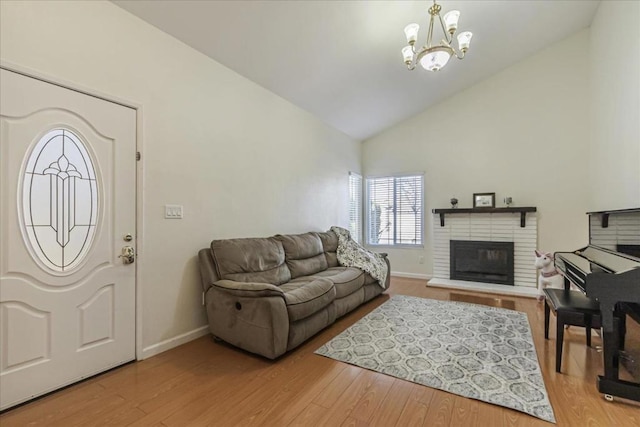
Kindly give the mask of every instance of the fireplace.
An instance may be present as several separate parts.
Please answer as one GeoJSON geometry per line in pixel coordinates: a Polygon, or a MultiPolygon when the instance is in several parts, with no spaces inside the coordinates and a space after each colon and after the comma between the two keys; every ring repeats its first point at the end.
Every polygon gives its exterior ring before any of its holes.
{"type": "Polygon", "coordinates": [[[445,215],[444,226],[440,220],[440,213],[433,212],[432,220],[433,234],[433,274],[428,286],[471,290],[525,296],[538,296],[537,284],[538,274],[533,264],[535,251],[538,247],[537,240],[537,219],[535,208],[525,214],[524,228],[521,212],[512,212],[512,208],[494,208],[489,213],[488,208],[470,209],[466,214],[459,209],[450,209],[445,215]],[[489,281],[482,282],[476,278],[451,279],[458,273],[452,273],[451,248],[453,241],[483,241],[482,244],[494,242],[513,242],[513,280],[504,280],[510,285],[497,284],[501,280],[488,279],[489,281]]]}
{"type": "Polygon", "coordinates": [[[514,242],[475,241],[461,240],[450,240],[450,279],[508,285],[514,285],[514,242]]]}

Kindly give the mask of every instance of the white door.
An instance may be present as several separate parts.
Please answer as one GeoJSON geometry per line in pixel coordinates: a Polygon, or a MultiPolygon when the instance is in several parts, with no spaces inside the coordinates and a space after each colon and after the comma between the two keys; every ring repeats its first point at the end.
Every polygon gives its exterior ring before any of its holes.
{"type": "Polygon", "coordinates": [[[135,359],[135,263],[126,264],[133,257],[120,257],[124,246],[135,247],[136,150],[136,110],[3,69],[0,73],[0,291],[0,409],[4,409],[131,360],[135,359]]]}

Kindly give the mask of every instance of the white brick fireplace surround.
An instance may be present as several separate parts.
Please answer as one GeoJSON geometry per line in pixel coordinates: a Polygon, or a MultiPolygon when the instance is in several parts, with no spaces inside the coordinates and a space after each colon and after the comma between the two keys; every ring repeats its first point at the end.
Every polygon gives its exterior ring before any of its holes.
{"type": "MultiPolygon", "coordinates": [[[[537,296],[537,272],[534,266],[534,251],[537,247],[537,220],[535,210],[531,212],[500,212],[500,208],[487,212],[467,209],[452,213],[433,213],[433,252],[434,256],[433,277],[427,285],[433,286],[521,296],[537,296]],[[492,241],[497,242],[514,242],[514,286],[497,284],[455,280],[450,280],[450,240],[492,241]],[[442,220],[445,226],[440,226],[442,220]],[[525,226],[521,227],[523,221],[525,226]]],[[[433,210],[435,212],[450,211],[451,210],[433,210]]]]}

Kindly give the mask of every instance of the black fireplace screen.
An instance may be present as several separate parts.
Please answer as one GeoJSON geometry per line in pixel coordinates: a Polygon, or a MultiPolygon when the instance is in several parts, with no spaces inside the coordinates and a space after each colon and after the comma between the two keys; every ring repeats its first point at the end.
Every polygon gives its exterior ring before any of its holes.
{"type": "Polygon", "coordinates": [[[470,241],[450,240],[450,279],[455,280],[461,280],[510,285],[514,285],[514,242],[508,242],[470,241]]]}

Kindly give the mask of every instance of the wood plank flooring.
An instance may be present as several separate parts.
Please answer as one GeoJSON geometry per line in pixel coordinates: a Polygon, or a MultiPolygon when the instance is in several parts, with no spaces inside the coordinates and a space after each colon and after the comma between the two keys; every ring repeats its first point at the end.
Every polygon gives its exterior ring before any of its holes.
{"type": "MultiPolygon", "coordinates": [[[[511,305],[528,315],[546,386],[559,426],[640,426],[640,404],[619,399],[609,403],[596,391],[595,376],[602,371],[602,356],[595,347],[602,343],[595,333],[592,348],[585,347],[584,329],[572,327],[566,332],[562,374],[555,373],[555,326],[552,320],[550,341],[544,341],[544,306],[533,299],[428,288],[424,280],[393,278],[390,291],[344,317],[293,351],[275,361],[266,360],[204,337],[149,359],[124,366],[4,413],[0,417],[1,427],[20,426],[241,426],[252,425],[275,426],[545,426],[552,425],[522,413],[400,380],[313,354],[317,348],[387,300],[391,294],[399,294],[446,300],[453,299],[475,302],[487,304],[511,305]]],[[[640,336],[631,329],[631,336],[640,336]]]]}

